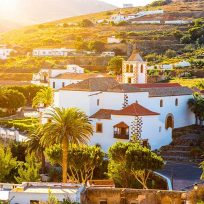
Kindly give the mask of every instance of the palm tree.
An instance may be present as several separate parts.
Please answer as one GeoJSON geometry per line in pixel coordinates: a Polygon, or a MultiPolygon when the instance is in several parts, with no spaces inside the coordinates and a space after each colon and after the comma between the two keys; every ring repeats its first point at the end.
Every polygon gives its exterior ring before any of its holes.
{"type": "Polygon", "coordinates": [[[53,101],[53,93],[51,88],[49,87],[47,87],[42,89],[38,92],[37,92],[36,96],[33,99],[32,107],[33,105],[33,107],[37,107],[41,104],[43,104],[45,108],[46,107],[47,107],[51,105],[53,101]]]}
{"type": "Polygon", "coordinates": [[[30,154],[34,153],[38,156],[41,157],[42,167],[42,172],[44,175],[45,171],[45,157],[44,152],[45,148],[40,142],[41,139],[44,133],[43,130],[43,126],[41,125],[39,126],[31,131],[30,130],[30,134],[28,136],[28,140],[26,141],[27,149],[27,153],[30,154]]]}
{"type": "Polygon", "coordinates": [[[46,124],[44,129],[45,133],[42,138],[41,142],[45,145],[52,145],[57,143],[61,144],[62,152],[62,174],[63,182],[66,183],[67,181],[68,158],[68,148],[73,144],[87,144],[88,141],[93,133],[93,129],[88,117],[85,113],[76,108],[70,108],[66,109],[54,108],[48,115],[51,119],[51,121],[46,124]]]}

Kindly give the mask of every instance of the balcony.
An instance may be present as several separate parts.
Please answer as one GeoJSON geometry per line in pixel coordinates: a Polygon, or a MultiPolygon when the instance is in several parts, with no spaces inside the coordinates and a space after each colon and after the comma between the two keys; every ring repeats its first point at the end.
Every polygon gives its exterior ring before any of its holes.
{"type": "Polygon", "coordinates": [[[129,134],[127,133],[120,133],[116,131],[114,131],[114,138],[118,139],[122,139],[129,140],[129,134]]]}

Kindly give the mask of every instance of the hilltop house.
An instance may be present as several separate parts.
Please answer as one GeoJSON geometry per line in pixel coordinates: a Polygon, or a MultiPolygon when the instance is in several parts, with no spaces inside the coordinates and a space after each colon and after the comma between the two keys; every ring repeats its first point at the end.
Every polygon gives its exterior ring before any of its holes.
{"type": "Polygon", "coordinates": [[[6,47],[7,46],[0,46],[0,60],[7,60],[12,52],[14,52],[14,50],[6,47]]]}
{"type": "Polygon", "coordinates": [[[38,49],[34,49],[33,52],[33,56],[36,57],[50,57],[48,56],[55,57],[63,57],[67,56],[72,53],[75,53],[76,51],[76,49],[59,48],[53,49],[55,48],[51,49],[53,48],[40,48],[38,49]]]}
{"type": "MultiPolygon", "coordinates": [[[[123,83],[119,83],[111,77],[97,78],[90,78],[80,82],[66,86],[56,91],[54,95],[54,106],[67,108],[76,107],[82,110],[89,116],[94,129],[93,137],[91,138],[90,145],[99,144],[106,152],[109,147],[117,141],[122,141],[126,142],[130,140],[131,136],[135,135],[145,143],[149,143],[153,149],[156,149],[171,142],[172,132],[173,128],[177,128],[187,126],[194,123],[194,114],[189,110],[187,102],[192,98],[193,91],[186,87],[176,84],[163,83],[159,84],[146,84],[146,65],[139,54],[134,52],[128,61],[123,62],[123,83]]],[[[42,119],[43,123],[47,122],[46,113],[45,113],[42,119]]]]}
{"type": "Polygon", "coordinates": [[[108,37],[107,40],[108,44],[117,44],[121,43],[121,39],[117,38],[115,37],[117,36],[110,36],[112,37],[108,37]]]}

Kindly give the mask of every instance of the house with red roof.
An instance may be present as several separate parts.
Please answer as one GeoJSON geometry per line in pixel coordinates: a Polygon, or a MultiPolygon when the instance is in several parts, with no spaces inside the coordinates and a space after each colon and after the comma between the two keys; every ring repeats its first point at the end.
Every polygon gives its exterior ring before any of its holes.
{"type": "Polygon", "coordinates": [[[125,60],[123,67],[123,74],[124,82],[120,83],[111,77],[96,77],[84,79],[77,83],[70,84],[57,90],[54,95],[54,106],[56,107],[65,108],[76,107],[85,112],[89,117],[94,129],[94,133],[90,141],[90,145],[100,145],[105,151],[117,141],[129,141],[133,138],[150,145],[152,149],[157,149],[164,145],[169,144],[172,140],[172,129],[191,125],[195,123],[195,118],[188,106],[188,102],[193,96],[193,91],[176,83],[162,83],[146,84],[146,66],[139,54],[134,52],[127,62],[125,60]],[[132,80],[127,80],[129,76],[132,80]]]}

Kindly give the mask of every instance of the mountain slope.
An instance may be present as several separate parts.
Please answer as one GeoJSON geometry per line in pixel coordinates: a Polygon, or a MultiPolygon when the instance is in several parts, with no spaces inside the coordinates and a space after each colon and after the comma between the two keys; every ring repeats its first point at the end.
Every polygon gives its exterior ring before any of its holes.
{"type": "MultiPolygon", "coordinates": [[[[36,1],[30,0],[16,0],[16,8],[12,11],[12,16],[6,18],[14,19],[15,17],[15,21],[30,24],[34,24],[46,22],[69,17],[74,16],[85,14],[98,12],[103,11],[110,10],[116,8],[112,5],[106,3],[99,0],[34,0],[36,1]]],[[[5,12],[5,8],[2,12],[0,8],[0,13],[5,12]]],[[[5,14],[3,15],[6,15],[6,11],[5,14]]]]}

